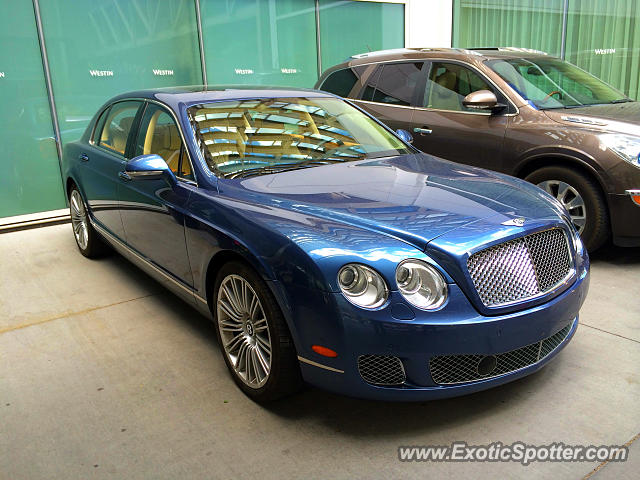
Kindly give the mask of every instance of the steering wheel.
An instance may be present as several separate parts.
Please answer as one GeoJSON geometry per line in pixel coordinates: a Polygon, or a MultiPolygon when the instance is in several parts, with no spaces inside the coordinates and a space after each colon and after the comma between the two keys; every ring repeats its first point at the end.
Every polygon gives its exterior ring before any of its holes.
{"type": "Polygon", "coordinates": [[[543,98],[543,102],[550,98],[552,96],[558,94],[558,95],[562,95],[562,92],[557,90],[556,90],[549,93],[543,98]]]}

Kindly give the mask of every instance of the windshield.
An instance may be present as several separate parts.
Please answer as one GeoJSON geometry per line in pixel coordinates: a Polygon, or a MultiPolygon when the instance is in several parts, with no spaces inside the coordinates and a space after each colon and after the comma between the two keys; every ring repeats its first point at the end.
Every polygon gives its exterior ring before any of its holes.
{"type": "Polygon", "coordinates": [[[246,177],[340,162],[346,162],[409,153],[409,149],[404,143],[365,114],[338,98],[276,98],[227,101],[204,104],[190,107],[188,113],[198,142],[210,169],[219,176],[230,178],[246,177]]]}
{"type": "Polygon", "coordinates": [[[490,60],[485,63],[498,74],[515,90],[524,98],[540,109],[568,108],[589,105],[627,102],[632,100],[613,88],[587,72],[571,64],[561,60],[552,58],[539,58],[535,57],[501,60],[490,60]]]}

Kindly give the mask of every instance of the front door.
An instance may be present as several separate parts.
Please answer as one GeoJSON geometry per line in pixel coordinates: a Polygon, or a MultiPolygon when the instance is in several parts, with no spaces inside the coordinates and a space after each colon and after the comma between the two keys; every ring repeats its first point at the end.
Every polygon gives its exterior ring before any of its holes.
{"type": "Polygon", "coordinates": [[[121,179],[119,191],[120,209],[127,244],[148,260],[163,269],[188,286],[194,285],[187,254],[184,229],[185,219],[185,207],[194,184],[189,161],[184,148],[178,128],[171,114],[161,106],[149,102],[144,112],[137,135],[130,149],[132,158],[145,154],[158,154],[163,158],[178,178],[178,182],[173,184],[165,179],[121,179]]]}
{"type": "Polygon", "coordinates": [[[123,170],[126,163],[126,147],[138,112],[143,103],[138,101],[123,101],[114,104],[104,112],[99,120],[90,146],[80,153],[80,166],[79,170],[80,180],[89,207],[94,218],[100,225],[119,238],[124,240],[124,230],[120,215],[118,198],[119,172],[123,170]]]}
{"type": "Polygon", "coordinates": [[[476,71],[457,63],[432,62],[423,96],[414,112],[412,133],[414,137],[414,146],[425,152],[453,161],[496,170],[502,166],[503,144],[507,126],[507,109],[498,113],[471,110],[462,105],[462,101],[469,93],[479,90],[489,90],[494,92],[502,104],[506,101],[500,92],[496,89],[476,71]]]}

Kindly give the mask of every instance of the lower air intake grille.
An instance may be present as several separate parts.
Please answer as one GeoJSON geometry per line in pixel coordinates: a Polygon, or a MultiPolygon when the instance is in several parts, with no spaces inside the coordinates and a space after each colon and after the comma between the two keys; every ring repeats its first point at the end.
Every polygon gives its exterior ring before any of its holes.
{"type": "Polygon", "coordinates": [[[502,243],[478,252],[470,256],[467,262],[467,268],[481,301],[487,306],[496,306],[533,297],[541,293],[548,292],[567,279],[573,273],[571,256],[566,234],[561,228],[553,228],[502,243]]]}
{"type": "Polygon", "coordinates": [[[394,356],[372,355],[362,355],[358,357],[358,369],[361,376],[367,383],[378,385],[399,385],[404,383],[406,379],[404,368],[400,359],[394,356]]]}
{"type": "Polygon", "coordinates": [[[471,382],[495,377],[524,368],[538,362],[547,356],[558,347],[571,331],[571,323],[553,335],[540,341],[509,352],[489,356],[472,354],[464,355],[446,355],[432,357],[429,362],[430,373],[434,382],[438,384],[454,384],[471,382]]]}

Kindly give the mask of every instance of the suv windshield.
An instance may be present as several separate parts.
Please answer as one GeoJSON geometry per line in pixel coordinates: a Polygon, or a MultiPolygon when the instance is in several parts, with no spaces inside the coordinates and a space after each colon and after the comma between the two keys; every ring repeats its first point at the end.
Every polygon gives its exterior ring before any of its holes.
{"type": "Polygon", "coordinates": [[[220,177],[235,178],[266,174],[339,162],[346,162],[408,153],[412,151],[400,140],[372,119],[342,100],[330,97],[322,98],[273,98],[215,102],[193,106],[188,109],[189,117],[199,144],[210,169],[220,177]]]}
{"type": "Polygon", "coordinates": [[[632,100],[613,88],[587,72],[571,64],[561,60],[552,58],[539,58],[523,58],[500,60],[490,60],[485,63],[505,80],[516,91],[524,98],[540,109],[568,108],[589,105],[627,102],[632,100]]]}

